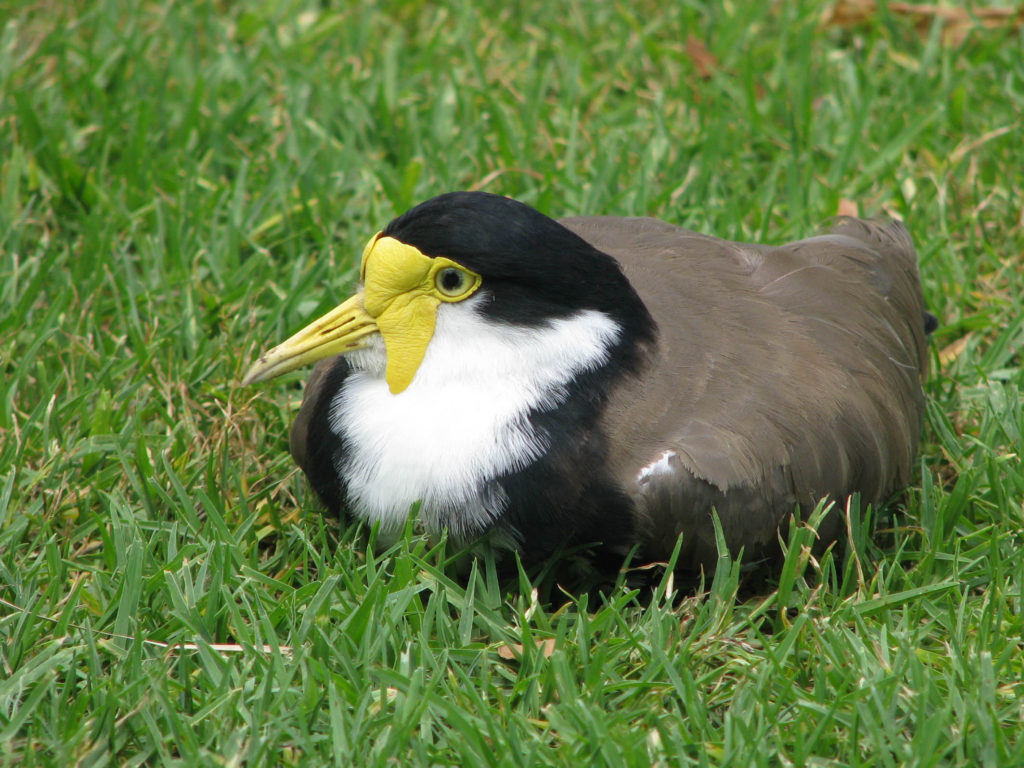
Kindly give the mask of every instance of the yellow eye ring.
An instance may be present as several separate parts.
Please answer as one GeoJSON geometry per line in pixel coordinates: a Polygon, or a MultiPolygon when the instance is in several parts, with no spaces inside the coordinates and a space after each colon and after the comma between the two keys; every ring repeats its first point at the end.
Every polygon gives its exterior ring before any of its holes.
{"type": "Polygon", "coordinates": [[[435,294],[443,301],[458,301],[466,298],[478,288],[482,279],[476,274],[465,269],[450,260],[438,258],[436,262],[432,277],[435,294]]]}
{"type": "Polygon", "coordinates": [[[471,281],[469,275],[462,271],[454,267],[444,267],[437,272],[434,280],[435,286],[440,293],[447,297],[456,297],[460,295],[464,292],[471,281]]]}

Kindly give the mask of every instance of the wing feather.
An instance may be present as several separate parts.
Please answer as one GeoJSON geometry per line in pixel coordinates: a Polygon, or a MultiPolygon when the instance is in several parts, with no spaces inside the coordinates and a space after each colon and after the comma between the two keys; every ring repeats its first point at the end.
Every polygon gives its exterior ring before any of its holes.
{"type": "Polygon", "coordinates": [[[568,227],[618,260],[659,326],[658,348],[645,375],[620,386],[607,412],[604,427],[613,435],[611,463],[618,479],[633,495],[639,524],[652,555],[671,545],[682,530],[689,534],[688,554],[700,562],[716,556],[709,514],[716,508],[732,548],[756,551],[774,542],[777,528],[797,503],[809,509],[823,497],[840,499],[859,491],[866,501],[881,502],[910,480],[925,407],[921,387],[928,363],[923,304],[914,249],[902,223],[840,219],[827,234],[776,247],[722,241],[654,220],[596,217],[563,220],[568,227]],[[661,471],[642,473],[662,460],[661,471]]]}

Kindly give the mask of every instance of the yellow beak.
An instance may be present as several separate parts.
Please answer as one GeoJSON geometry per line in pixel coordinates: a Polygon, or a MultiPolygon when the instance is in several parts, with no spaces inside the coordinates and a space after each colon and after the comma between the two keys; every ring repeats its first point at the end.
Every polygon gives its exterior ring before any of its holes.
{"type": "Polygon", "coordinates": [[[364,304],[363,294],[359,293],[304,328],[282,343],[265,353],[250,367],[242,381],[242,386],[271,379],[300,367],[330,356],[363,348],[368,345],[367,337],[379,331],[374,318],[367,313],[364,304]]]}

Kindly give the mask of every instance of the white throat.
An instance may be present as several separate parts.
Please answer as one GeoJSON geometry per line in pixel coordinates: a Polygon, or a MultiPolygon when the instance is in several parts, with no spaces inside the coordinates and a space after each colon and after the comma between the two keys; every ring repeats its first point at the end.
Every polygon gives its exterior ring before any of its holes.
{"type": "Polygon", "coordinates": [[[566,398],[566,386],[575,376],[604,364],[621,328],[603,312],[587,310],[532,328],[495,323],[482,317],[476,308],[488,298],[483,293],[459,304],[442,304],[438,309],[435,331],[423,361],[408,389],[392,395],[383,376],[385,358],[383,343],[348,356],[354,368],[333,400],[330,413],[330,428],[347,442],[349,450],[339,471],[347,478],[351,511],[372,523],[379,521],[385,537],[399,533],[413,504],[421,501],[419,523],[435,536],[447,527],[457,541],[477,537],[502,514],[508,501],[494,479],[521,469],[545,455],[549,439],[530,423],[529,413],[556,407],[566,398]]]}

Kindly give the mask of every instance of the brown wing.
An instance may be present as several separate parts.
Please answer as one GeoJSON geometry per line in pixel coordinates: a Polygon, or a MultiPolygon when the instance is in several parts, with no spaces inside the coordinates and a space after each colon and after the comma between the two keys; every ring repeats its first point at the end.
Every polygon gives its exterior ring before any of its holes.
{"type": "Polygon", "coordinates": [[[648,219],[581,218],[562,221],[594,245],[617,259],[659,326],[659,345],[647,374],[617,390],[606,417],[613,471],[636,500],[639,525],[651,556],[665,556],[682,531],[687,556],[697,562],[713,563],[716,554],[709,510],[716,508],[732,549],[746,548],[748,557],[776,541],[778,526],[798,503],[808,510],[822,497],[841,499],[856,491],[867,501],[882,501],[910,479],[923,416],[921,381],[927,366],[924,311],[913,247],[902,224],[843,219],[827,234],[778,247],[729,243],[648,219]]]}

